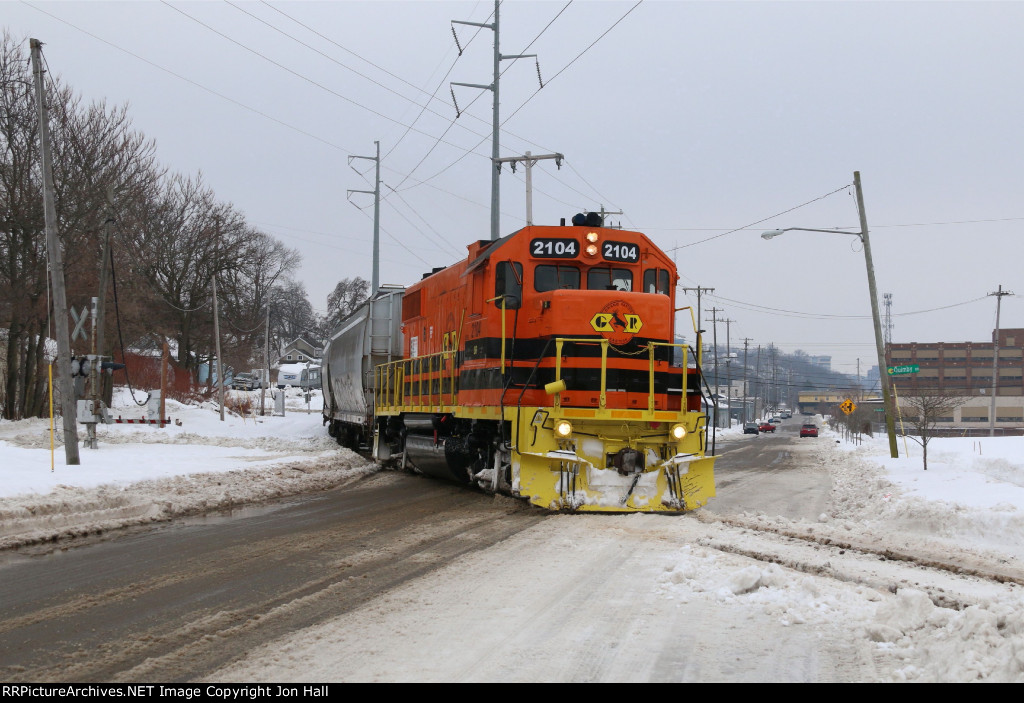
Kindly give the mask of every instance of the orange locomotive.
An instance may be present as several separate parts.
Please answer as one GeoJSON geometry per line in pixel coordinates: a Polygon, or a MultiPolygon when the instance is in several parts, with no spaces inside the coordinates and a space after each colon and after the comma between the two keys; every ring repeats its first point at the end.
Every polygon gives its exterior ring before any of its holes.
{"type": "Polygon", "coordinates": [[[673,261],[642,233],[601,227],[599,215],[574,217],[574,226],[529,226],[499,240],[473,243],[465,260],[433,272],[403,291],[401,303],[401,359],[378,365],[366,393],[372,401],[374,458],[395,461],[430,475],[518,497],[548,509],[582,511],[682,511],[702,506],[714,493],[713,458],[707,456],[707,418],[703,412],[699,363],[687,346],[675,343],[675,285],[678,278],[673,261]]]}

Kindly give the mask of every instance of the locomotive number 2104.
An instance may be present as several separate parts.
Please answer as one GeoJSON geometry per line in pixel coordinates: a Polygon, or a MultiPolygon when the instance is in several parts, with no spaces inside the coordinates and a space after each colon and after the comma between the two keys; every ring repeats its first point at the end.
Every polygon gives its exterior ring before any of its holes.
{"type": "Polygon", "coordinates": [[[531,241],[530,248],[532,256],[536,258],[575,258],[578,253],[578,245],[577,241],[573,239],[552,238],[532,239],[531,241]]]}

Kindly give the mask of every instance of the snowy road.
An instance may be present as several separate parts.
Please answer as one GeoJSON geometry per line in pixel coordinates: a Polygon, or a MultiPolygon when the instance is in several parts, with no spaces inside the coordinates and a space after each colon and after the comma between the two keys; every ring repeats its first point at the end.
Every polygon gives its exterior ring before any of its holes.
{"type": "Polygon", "coordinates": [[[0,555],[0,675],[7,681],[741,681],[1024,681],[1024,469],[1017,440],[948,440],[925,475],[917,458],[889,459],[883,442],[861,447],[827,431],[820,441],[802,441],[784,431],[758,438],[727,431],[719,439],[718,495],[706,508],[688,515],[554,515],[431,481],[376,469],[328,440],[317,417],[235,418],[222,425],[208,407],[178,409],[185,424],[159,432],[106,428],[101,452],[83,455],[83,466],[51,469],[39,422],[0,423],[6,495],[0,506],[0,555]],[[210,510],[231,510],[230,516],[206,516],[210,510]]]}
{"type": "Polygon", "coordinates": [[[790,519],[817,521],[818,517],[827,510],[831,488],[831,478],[828,469],[818,462],[809,462],[799,449],[807,449],[809,440],[800,440],[798,436],[799,422],[784,422],[775,433],[755,435],[731,434],[719,438],[715,445],[718,456],[715,467],[717,496],[707,507],[708,511],[723,515],[757,512],[790,519]]]}
{"type": "Polygon", "coordinates": [[[190,681],[272,639],[351,611],[443,564],[485,548],[543,519],[541,515],[515,507],[511,512],[491,498],[430,480],[400,474],[380,474],[325,494],[243,509],[228,517],[192,518],[62,552],[41,556],[8,553],[0,564],[0,678],[8,682],[190,681]]]}
{"type": "MultiPolygon", "coordinates": [[[[6,681],[584,681],[883,681],[918,677],[933,661],[916,661],[905,639],[935,637],[936,626],[959,622],[976,647],[986,628],[1005,631],[1006,603],[1018,603],[1024,571],[1003,559],[953,553],[930,540],[879,540],[869,532],[750,511],[702,511],[684,516],[636,515],[553,515],[418,477],[388,472],[363,477],[324,494],[239,510],[227,517],[193,518],[41,557],[9,553],[0,566],[0,673],[6,681]]],[[[783,436],[738,445],[723,475],[727,496],[790,510],[793,489],[805,495],[825,490],[830,443],[803,443],[783,436]]]]}

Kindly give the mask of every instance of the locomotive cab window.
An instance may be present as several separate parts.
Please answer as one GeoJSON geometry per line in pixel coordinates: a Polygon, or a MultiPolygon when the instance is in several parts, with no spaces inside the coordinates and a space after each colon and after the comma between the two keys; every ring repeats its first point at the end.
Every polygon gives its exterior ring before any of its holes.
{"type": "Polygon", "coordinates": [[[560,289],[579,289],[581,277],[579,269],[574,266],[560,265],[537,265],[534,271],[534,287],[537,292],[543,292],[560,289]]]}
{"type": "Polygon", "coordinates": [[[611,268],[593,268],[588,272],[587,279],[587,288],[591,290],[607,290],[632,291],[633,287],[633,278],[632,273],[629,269],[611,268]]]}
{"type": "Polygon", "coordinates": [[[643,292],[670,295],[669,271],[663,269],[648,269],[644,271],[643,284],[643,292]]]}
{"type": "Polygon", "coordinates": [[[501,308],[503,299],[505,309],[514,309],[520,307],[522,298],[523,267],[521,263],[504,261],[497,264],[495,275],[495,297],[499,299],[493,301],[496,307],[501,308]]]}

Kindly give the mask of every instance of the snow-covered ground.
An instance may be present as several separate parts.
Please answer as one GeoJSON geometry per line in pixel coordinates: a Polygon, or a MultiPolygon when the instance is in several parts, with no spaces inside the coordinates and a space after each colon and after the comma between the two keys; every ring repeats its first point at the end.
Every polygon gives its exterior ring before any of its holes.
{"type": "MultiPolygon", "coordinates": [[[[377,469],[357,455],[338,446],[327,434],[321,422],[322,396],[314,392],[308,404],[301,390],[288,388],[284,416],[272,416],[273,403],[269,391],[266,395],[267,415],[244,417],[227,411],[222,422],[216,402],[189,407],[168,399],[165,405],[170,424],[163,428],[145,424],[113,424],[97,426],[98,449],[86,448],[84,425],[79,432],[80,465],[66,466],[60,417],[51,425],[49,420],[0,421],[0,548],[87,534],[331,487],[377,469]]],[[[127,391],[120,391],[114,400],[111,417],[138,420],[146,417],[145,408],[136,405],[127,391]]],[[[228,395],[247,396],[257,403],[261,393],[228,391],[228,395]]]]}
{"type": "MultiPolygon", "coordinates": [[[[899,566],[898,554],[933,555],[936,561],[1000,566],[1009,574],[1024,574],[1024,437],[935,439],[929,446],[929,469],[922,471],[920,447],[900,439],[901,458],[891,460],[884,436],[850,444],[826,428],[817,440],[804,440],[794,451],[830,472],[833,487],[829,511],[813,522],[794,522],[770,515],[714,516],[714,500],[697,520],[639,514],[597,519],[584,516],[553,516],[503,544],[448,565],[361,608],[268,645],[214,677],[223,680],[278,681],[435,680],[658,681],[658,666],[642,656],[652,643],[685,633],[721,631],[736,639],[736,657],[773,659],[775,668],[737,671],[726,662],[704,662],[701,647],[680,638],[679,677],[690,680],[801,680],[810,657],[805,642],[851,657],[850,669],[817,674],[835,680],[1024,682],[1024,590],[1019,585],[920,570],[920,582],[886,588],[887,568],[899,566]],[[848,553],[843,561],[791,568],[781,552],[773,563],[751,556],[786,547],[758,543],[767,534],[809,535],[820,543],[864,545],[898,557],[889,560],[848,553]],[[606,575],[602,593],[556,594],[570,570],[591,571],[620,563],[606,575]],[[497,670],[465,658],[466,651],[477,651],[490,662],[517,662],[513,668],[497,670]],[[542,606],[549,608],[552,626],[540,632],[528,624],[542,606]],[[598,673],[564,665],[586,653],[598,673]],[[886,661],[872,676],[856,660],[886,661]],[[617,619],[641,607],[626,629],[617,619]],[[778,658],[796,662],[780,676],[778,658]],[[787,648],[784,643],[799,632],[810,633],[787,648]],[[465,598],[466,593],[487,593],[487,598],[465,598]]],[[[216,406],[186,407],[168,401],[171,426],[100,425],[98,450],[81,447],[81,466],[65,466],[61,444],[51,453],[48,421],[0,422],[0,547],[81,534],[337,485],[377,469],[334,443],[322,428],[318,395],[308,406],[298,391],[292,391],[285,417],[245,418],[229,415],[221,422],[216,406]]],[[[113,415],[141,415],[120,396],[113,415]]],[[[719,442],[744,441],[738,429],[719,434],[719,442]]]]}

